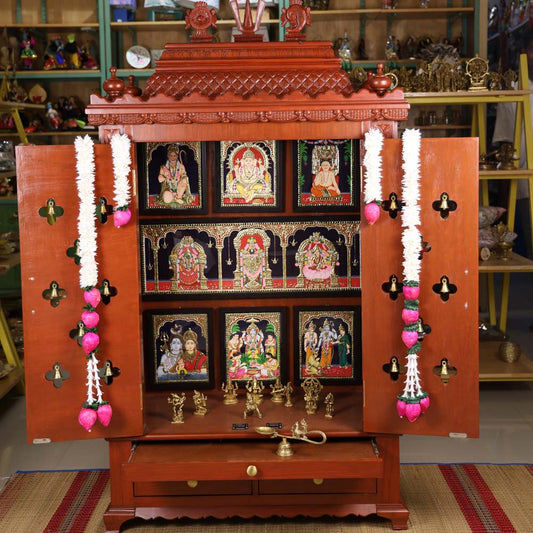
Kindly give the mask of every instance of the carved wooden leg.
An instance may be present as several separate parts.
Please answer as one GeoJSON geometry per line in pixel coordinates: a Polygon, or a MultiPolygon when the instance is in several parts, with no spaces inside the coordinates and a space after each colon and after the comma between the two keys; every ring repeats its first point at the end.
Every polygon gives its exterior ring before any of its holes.
{"type": "Polygon", "coordinates": [[[119,533],[123,523],[131,519],[135,518],[135,509],[123,509],[111,508],[110,506],[104,515],[104,522],[106,530],[106,533],[119,533]]]}
{"type": "Polygon", "coordinates": [[[376,513],[378,516],[391,520],[392,530],[404,530],[408,529],[408,524],[409,512],[406,507],[401,504],[395,505],[390,505],[384,504],[377,506],[376,513]]]}

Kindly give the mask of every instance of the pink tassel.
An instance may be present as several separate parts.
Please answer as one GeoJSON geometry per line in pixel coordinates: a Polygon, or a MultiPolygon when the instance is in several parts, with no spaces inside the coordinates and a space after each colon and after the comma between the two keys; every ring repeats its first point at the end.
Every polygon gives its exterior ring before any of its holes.
{"type": "Polygon", "coordinates": [[[403,293],[405,298],[408,299],[418,299],[420,291],[420,287],[418,286],[412,286],[404,285],[403,288],[403,293]]]}
{"type": "Polygon", "coordinates": [[[402,340],[407,347],[407,348],[411,348],[417,342],[418,338],[418,333],[415,331],[404,331],[406,330],[402,331],[401,336],[402,340]]]}
{"type": "Polygon", "coordinates": [[[421,413],[421,407],[419,403],[408,403],[406,406],[406,416],[410,423],[416,421],[421,413]]]}
{"type": "Polygon", "coordinates": [[[398,415],[402,418],[405,416],[406,412],[406,408],[407,404],[402,400],[399,399],[396,404],[398,415]]]}
{"type": "Polygon", "coordinates": [[[422,414],[426,412],[430,405],[430,400],[429,396],[425,396],[427,397],[422,398],[420,402],[421,412],[422,414]]]}
{"type": "Polygon", "coordinates": [[[82,339],[82,346],[87,355],[91,353],[99,344],[99,337],[97,333],[91,332],[87,332],[82,339]]]}
{"type": "Polygon", "coordinates": [[[99,321],[99,317],[98,313],[91,311],[84,311],[81,316],[81,318],[86,327],[90,329],[96,328],[96,325],[97,327],[99,321]]]}
{"type": "Polygon", "coordinates": [[[112,415],[112,409],[111,405],[107,404],[103,404],[98,407],[97,412],[97,416],[99,421],[102,425],[106,427],[109,425],[112,415]]]}
{"type": "Polygon", "coordinates": [[[419,313],[417,310],[413,310],[405,308],[403,309],[402,310],[402,318],[405,324],[411,324],[417,322],[417,321],[419,317],[419,313]]]}
{"type": "Polygon", "coordinates": [[[129,208],[125,210],[118,210],[114,212],[114,225],[118,228],[125,225],[130,221],[131,217],[131,212],[129,208]]]}
{"type": "Polygon", "coordinates": [[[91,429],[95,423],[97,419],[97,414],[95,410],[90,408],[82,408],[79,413],[78,421],[86,431],[90,432],[91,429]]]}
{"type": "Polygon", "coordinates": [[[380,215],[380,206],[376,202],[372,202],[365,205],[364,210],[365,217],[370,225],[374,224],[378,219],[380,215]]]}
{"type": "Polygon", "coordinates": [[[96,288],[95,287],[90,290],[86,291],[84,291],[84,297],[85,301],[93,307],[96,308],[98,304],[99,304],[101,300],[101,296],[100,291],[96,288]]]}

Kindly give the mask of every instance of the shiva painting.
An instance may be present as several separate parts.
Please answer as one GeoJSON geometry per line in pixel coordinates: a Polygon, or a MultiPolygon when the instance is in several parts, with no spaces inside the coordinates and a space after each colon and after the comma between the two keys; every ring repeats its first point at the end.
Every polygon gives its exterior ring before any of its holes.
{"type": "Polygon", "coordinates": [[[309,377],[315,377],[325,384],[351,384],[359,382],[361,377],[361,344],[360,307],[332,308],[327,308],[296,308],[294,320],[295,334],[298,339],[298,357],[294,357],[296,364],[295,374],[298,383],[309,377]]]}
{"type": "Polygon", "coordinates": [[[141,175],[140,183],[141,187],[141,213],[148,214],[176,213],[184,211],[205,212],[203,164],[203,145],[199,142],[174,142],[172,143],[147,143],[141,146],[139,152],[141,175]]]}
{"type": "Polygon", "coordinates": [[[217,211],[242,211],[251,208],[255,210],[279,210],[281,203],[278,176],[279,143],[272,141],[246,142],[224,141],[219,143],[219,168],[217,206],[217,211]]]}
{"type": "Polygon", "coordinates": [[[281,347],[284,341],[284,309],[268,310],[245,309],[239,310],[221,310],[223,323],[221,328],[224,336],[223,365],[223,381],[226,382],[230,378],[234,381],[241,382],[250,381],[255,378],[259,381],[265,381],[274,382],[278,377],[285,378],[285,361],[281,347]]]}
{"type": "Polygon", "coordinates": [[[314,141],[300,140],[295,143],[297,167],[296,171],[295,210],[325,210],[352,209],[357,206],[357,192],[355,143],[351,140],[320,140],[314,141]]]}
{"type": "Polygon", "coordinates": [[[210,317],[210,310],[196,310],[190,313],[167,310],[148,310],[144,315],[145,346],[147,347],[146,360],[146,366],[150,388],[165,388],[180,389],[207,388],[212,386],[213,368],[209,327],[210,317]]]}

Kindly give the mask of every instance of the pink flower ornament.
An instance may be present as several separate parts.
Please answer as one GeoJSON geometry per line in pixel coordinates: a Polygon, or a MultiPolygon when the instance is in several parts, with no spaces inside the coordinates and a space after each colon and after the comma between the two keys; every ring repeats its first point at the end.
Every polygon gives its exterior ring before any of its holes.
{"type": "Polygon", "coordinates": [[[99,337],[97,333],[91,332],[87,332],[82,339],[82,346],[84,350],[87,355],[91,353],[99,344],[99,337]]]}
{"type": "Polygon", "coordinates": [[[118,228],[125,225],[130,221],[131,217],[131,212],[129,208],[128,208],[124,210],[116,210],[113,216],[114,216],[114,225],[118,228]]]}
{"type": "Polygon", "coordinates": [[[84,291],[84,296],[85,302],[89,304],[93,307],[96,308],[99,303],[100,303],[101,299],[101,295],[99,290],[95,287],[92,288],[92,289],[84,291]]]}
{"type": "Polygon", "coordinates": [[[406,406],[406,411],[405,413],[408,420],[412,423],[416,421],[420,415],[421,413],[421,407],[419,403],[408,403],[406,406]]]}
{"type": "Polygon", "coordinates": [[[82,408],[79,413],[78,421],[82,426],[85,430],[89,432],[95,423],[97,419],[97,413],[94,409],[88,408],[82,408]]]}
{"type": "Polygon", "coordinates": [[[97,327],[99,320],[99,314],[93,311],[84,311],[81,316],[82,321],[88,329],[92,329],[97,327]]]}
{"type": "Polygon", "coordinates": [[[402,310],[402,318],[405,324],[411,324],[417,322],[418,318],[419,318],[419,314],[418,310],[413,310],[405,308],[403,309],[402,310]]]}
{"type": "Polygon", "coordinates": [[[98,407],[97,412],[97,416],[99,421],[103,426],[107,427],[109,424],[111,420],[112,414],[112,409],[111,405],[107,404],[103,404],[98,407]]]}
{"type": "Polygon", "coordinates": [[[409,331],[403,330],[401,334],[401,336],[402,340],[407,347],[407,348],[411,348],[417,342],[418,338],[418,333],[415,331],[409,331]]]}
{"type": "Polygon", "coordinates": [[[380,207],[375,201],[369,203],[365,205],[364,211],[365,217],[370,225],[374,224],[378,219],[380,215],[380,207]]]}

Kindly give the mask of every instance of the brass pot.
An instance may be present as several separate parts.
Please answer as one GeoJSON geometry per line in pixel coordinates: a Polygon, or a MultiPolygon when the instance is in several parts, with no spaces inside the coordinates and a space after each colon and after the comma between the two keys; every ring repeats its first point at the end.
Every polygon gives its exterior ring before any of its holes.
{"type": "Polygon", "coordinates": [[[498,353],[499,358],[503,361],[507,363],[512,363],[517,362],[520,357],[522,352],[520,346],[516,343],[507,341],[503,341],[500,345],[498,353]]]}

